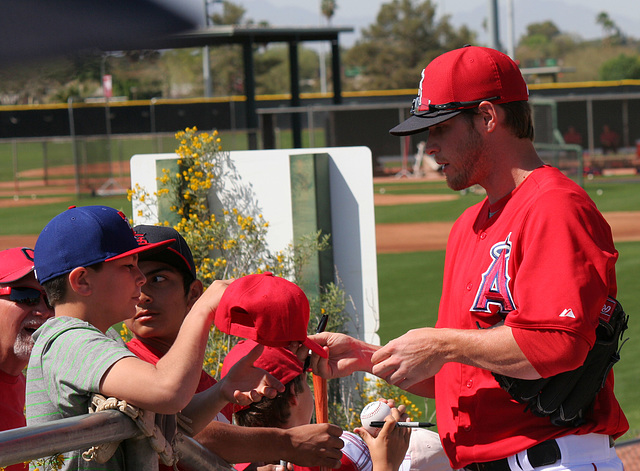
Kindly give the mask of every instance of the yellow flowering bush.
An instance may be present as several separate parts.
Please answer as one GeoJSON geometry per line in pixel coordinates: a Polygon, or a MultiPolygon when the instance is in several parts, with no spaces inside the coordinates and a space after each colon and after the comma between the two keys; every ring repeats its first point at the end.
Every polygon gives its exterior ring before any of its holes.
{"type": "MultiPolygon", "coordinates": [[[[267,248],[266,240],[269,224],[260,213],[252,210],[257,206],[255,201],[247,201],[248,195],[239,188],[234,203],[243,207],[215,208],[210,204],[211,194],[222,188],[223,177],[233,170],[227,152],[222,151],[221,138],[216,130],[211,133],[200,132],[193,126],[177,133],[177,169],[164,168],[158,180],[158,191],[150,196],[145,189],[137,185],[128,193],[129,200],[146,209],[140,211],[138,216],[152,216],[164,225],[171,225],[184,236],[192,251],[198,275],[206,287],[217,279],[237,278],[248,274],[269,271],[301,284],[302,268],[313,254],[329,247],[329,235],[319,233],[306,235],[283,251],[273,253],[267,248]],[[171,216],[163,219],[156,210],[162,202],[167,202],[171,216]]],[[[342,332],[347,315],[343,312],[346,302],[336,303],[344,297],[343,289],[332,283],[322,288],[320,297],[310,298],[311,310],[310,331],[314,328],[323,312],[330,312],[330,329],[342,332]]],[[[223,358],[236,341],[213,328],[209,339],[204,367],[214,377],[218,376],[223,358]]],[[[125,339],[131,337],[124,324],[120,332],[125,339]]]]}

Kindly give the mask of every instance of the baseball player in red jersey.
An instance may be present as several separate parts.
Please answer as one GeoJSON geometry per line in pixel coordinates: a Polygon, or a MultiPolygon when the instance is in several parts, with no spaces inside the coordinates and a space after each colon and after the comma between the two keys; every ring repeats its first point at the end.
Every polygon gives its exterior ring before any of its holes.
{"type": "Polygon", "coordinates": [[[578,425],[555,426],[548,417],[536,416],[501,387],[494,375],[526,380],[551,377],[580,367],[595,343],[601,309],[608,297],[616,297],[615,263],[618,257],[608,225],[584,190],[538,157],[533,144],[533,130],[527,87],[516,64],[509,57],[491,48],[465,47],[438,56],[424,69],[410,117],[389,132],[399,136],[428,131],[425,152],[440,164],[450,189],[461,190],[477,184],[486,189],[487,198],[465,211],[452,228],[447,247],[442,294],[436,327],[412,330],[380,348],[343,335],[326,333],[312,337],[330,353],[327,361],[314,355],[311,363],[315,372],[329,378],[343,376],[357,370],[368,371],[406,390],[436,399],[438,431],[453,468],[494,471],[527,470],[542,467],[546,470],[623,470],[612,443],[629,429],[627,421],[613,393],[613,372],[607,373],[606,382],[578,425]]]}

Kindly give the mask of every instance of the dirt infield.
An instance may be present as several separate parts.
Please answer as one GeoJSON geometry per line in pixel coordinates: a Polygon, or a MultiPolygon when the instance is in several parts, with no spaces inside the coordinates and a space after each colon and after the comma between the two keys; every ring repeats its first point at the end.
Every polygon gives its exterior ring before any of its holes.
{"type": "MultiPolygon", "coordinates": [[[[376,225],[376,245],[378,253],[394,253],[435,250],[443,250],[446,246],[446,242],[452,223],[439,222],[435,223],[380,224],[376,225]]],[[[604,214],[605,218],[611,226],[615,242],[632,241],[640,241],[640,212],[611,212],[604,214]]]]}

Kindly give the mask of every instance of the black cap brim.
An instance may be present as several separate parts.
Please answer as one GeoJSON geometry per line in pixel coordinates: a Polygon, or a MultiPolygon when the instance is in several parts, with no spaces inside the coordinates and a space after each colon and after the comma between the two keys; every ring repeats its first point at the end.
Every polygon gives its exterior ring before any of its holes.
{"type": "Polygon", "coordinates": [[[392,128],[389,132],[391,135],[402,136],[410,135],[425,131],[430,127],[436,125],[454,117],[462,112],[462,109],[455,110],[439,111],[425,115],[419,116],[413,115],[403,122],[392,128]]]}

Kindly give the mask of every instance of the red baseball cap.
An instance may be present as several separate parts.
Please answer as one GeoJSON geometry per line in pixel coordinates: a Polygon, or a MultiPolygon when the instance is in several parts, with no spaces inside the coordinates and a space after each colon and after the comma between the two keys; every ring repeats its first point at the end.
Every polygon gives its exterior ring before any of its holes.
{"type": "Polygon", "coordinates": [[[300,287],[286,279],[267,273],[248,275],[237,279],[231,283],[225,291],[215,312],[215,325],[224,333],[252,340],[267,346],[276,347],[286,347],[292,342],[300,342],[323,358],[328,356],[321,346],[307,337],[307,328],[309,320],[310,310],[308,299],[300,287]]]}
{"type": "MultiPolygon", "coordinates": [[[[273,376],[285,385],[303,373],[303,366],[295,354],[283,347],[273,347],[265,346],[263,351],[259,358],[254,362],[254,366],[263,369],[273,376]]],[[[222,368],[221,375],[224,378],[228,372],[238,361],[246,356],[259,343],[252,340],[240,340],[229,352],[225,357],[222,368]]]]}
{"type": "MultiPolygon", "coordinates": [[[[273,376],[285,385],[303,373],[303,366],[295,354],[283,347],[273,347],[265,346],[261,355],[253,364],[256,367],[261,368],[273,376]]],[[[238,361],[246,356],[259,343],[252,340],[240,340],[229,352],[225,357],[221,372],[221,377],[224,378],[229,371],[238,361]]],[[[248,408],[249,405],[243,406],[234,404],[233,409],[234,413],[248,408]]]]}
{"type": "Polygon", "coordinates": [[[33,249],[24,247],[17,247],[0,251],[0,283],[10,283],[22,278],[34,270],[34,254],[33,249]]]}
{"type": "Polygon", "coordinates": [[[403,136],[418,133],[456,116],[464,109],[473,108],[483,101],[490,101],[496,104],[528,100],[528,88],[517,65],[510,57],[495,49],[473,46],[467,46],[437,56],[423,71],[419,86],[418,96],[414,99],[410,117],[389,131],[393,135],[403,136]]]}

